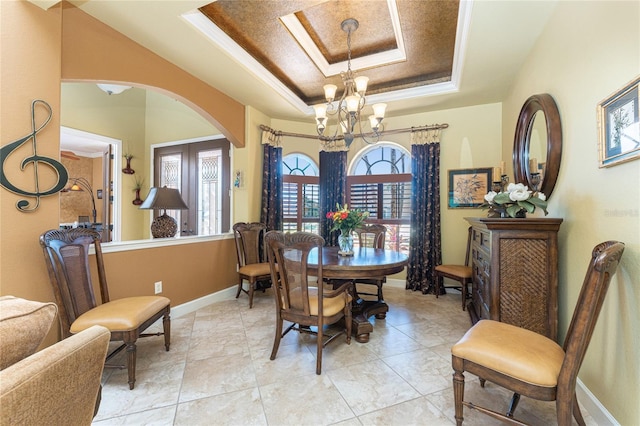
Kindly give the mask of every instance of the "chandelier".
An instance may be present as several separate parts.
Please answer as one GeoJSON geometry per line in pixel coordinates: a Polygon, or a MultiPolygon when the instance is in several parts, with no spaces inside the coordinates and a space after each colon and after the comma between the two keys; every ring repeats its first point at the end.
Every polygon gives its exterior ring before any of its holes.
{"type": "Polygon", "coordinates": [[[318,136],[324,136],[324,132],[327,126],[328,116],[337,115],[337,122],[333,136],[325,137],[326,139],[334,141],[338,138],[338,133],[341,129],[346,146],[350,146],[356,136],[361,138],[367,143],[374,143],[378,141],[382,130],[381,123],[384,118],[386,104],[380,103],[372,105],[373,114],[368,117],[372,132],[369,134],[370,140],[362,129],[362,113],[366,103],[365,94],[369,78],[364,76],[357,76],[351,69],[351,35],[358,29],[359,25],[356,19],[350,18],[341,22],[341,29],[347,33],[347,46],[348,50],[347,71],[340,73],[345,89],[336,106],[333,102],[336,96],[337,85],[329,84],[323,86],[326,103],[320,104],[314,106],[318,136]]]}

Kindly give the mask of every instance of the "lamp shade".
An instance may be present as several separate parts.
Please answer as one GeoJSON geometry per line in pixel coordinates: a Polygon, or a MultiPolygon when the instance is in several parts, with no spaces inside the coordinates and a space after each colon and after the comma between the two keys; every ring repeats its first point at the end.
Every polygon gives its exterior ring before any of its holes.
{"type": "Polygon", "coordinates": [[[170,188],[164,187],[152,187],[143,203],[138,207],[141,209],[160,209],[179,210],[188,209],[188,207],[182,198],[179,191],[176,189],[170,188]]]}
{"type": "Polygon", "coordinates": [[[177,232],[177,223],[175,219],[166,214],[166,210],[179,210],[188,209],[188,207],[182,198],[178,189],[163,187],[152,187],[143,203],[138,207],[141,209],[152,209],[156,210],[161,209],[165,210],[163,214],[154,219],[151,226],[151,233],[154,238],[170,238],[175,236],[177,232]]]}

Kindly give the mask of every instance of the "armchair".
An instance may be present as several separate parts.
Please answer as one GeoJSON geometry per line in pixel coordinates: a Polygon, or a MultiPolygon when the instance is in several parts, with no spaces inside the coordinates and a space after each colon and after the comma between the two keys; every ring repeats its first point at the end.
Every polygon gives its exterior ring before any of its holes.
{"type": "Polygon", "coordinates": [[[57,308],[55,304],[30,301],[10,296],[2,296],[0,300],[0,369],[0,425],[51,425],[58,424],[89,425],[98,409],[100,397],[100,383],[110,335],[106,327],[94,326],[35,353],[55,319],[57,308]]]}

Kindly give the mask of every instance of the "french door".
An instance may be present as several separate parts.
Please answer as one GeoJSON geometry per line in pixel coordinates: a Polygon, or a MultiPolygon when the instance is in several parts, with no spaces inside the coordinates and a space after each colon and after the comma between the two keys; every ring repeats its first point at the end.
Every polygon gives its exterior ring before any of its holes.
{"type": "MultiPolygon", "coordinates": [[[[189,206],[189,210],[172,210],[165,212],[176,219],[179,233],[183,236],[196,235],[212,235],[227,232],[230,228],[230,171],[229,142],[225,139],[215,140],[163,147],[154,149],[154,186],[165,186],[179,190],[185,203],[189,206]]],[[[155,212],[156,216],[163,212],[155,212]]]]}

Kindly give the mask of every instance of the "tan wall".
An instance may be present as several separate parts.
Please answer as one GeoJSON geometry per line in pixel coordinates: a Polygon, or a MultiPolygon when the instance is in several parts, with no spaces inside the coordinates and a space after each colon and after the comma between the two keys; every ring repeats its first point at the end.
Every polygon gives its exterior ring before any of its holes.
{"type": "Polygon", "coordinates": [[[169,298],[173,307],[225,289],[237,282],[235,245],[232,238],[216,241],[179,245],[140,250],[124,251],[104,254],[104,259],[111,298],[115,299],[128,296],[139,296],[153,294],[155,281],[163,281],[163,295],[169,298]]]}
{"type": "MultiPolygon", "coordinates": [[[[62,51],[62,7],[58,5],[46,11],[28,2],[1,2],[0,21],[2,47],[0,133],[3,146],[31,132],[30,104],[33,99],[44,99],[52,106],[53,116],[49,125],[37,134],[38,154],[59,159],[61,67],[62,51]]],[[[163,280],[164,293],[171,298],[174,306],[237,284],[235,253],[232,240],[225,240],[104,254],[113,297],[138,294],[153,294],[153,282],[163,280]]],[[[1,188],[0,196],[0,295],[10,294],[34,300],[52,301],[53,297],[38,239],[41,232],[58,227],[60,194],[42,198],[38,209],[30,213],[19,212],[14,205],[21,198],[1,188]]],[[[8,156],[5,166],[8,179],[15,185],[22,188],[34,188],[33,170],[29,167],[22,173],[18,165],[24,158],[33,154],[30,143],[8,156]]],[[[188,89],[174,88],[186,96],[195,90],[200,92],[191,106],[204,96],[210,99],[196,110],[207,117],[208,104],[219,95],[217,91],[192,78],[180,75],[188,89]]],[[[235,108],[236,103],[231,101],[226,106],[231,106],[219,121],[231,124],[236,141],[244,143],[244,107],[235,108]],[[239,122],[243,130],[236,130],[239,122]]],[[[167,67],[166,80],[177,79],[175,66],[155,60],[156,73],[162,73],[162,68],[167,67]]],[[[40,166],[40,186],[46,188],[53,185],[55,175],[40,166]]],[[[93,27],[74,27],[74,38],[83,39],[83,30],[95,29],[98,25],[93,22],[93,27]]],[[[124,50],[132,42],[127,39],[119,39],[124,50]]],[[[45,343],[51,344],[56,338],[54,330],[45,343]]],[[[150,86],[162,86],[162,81],[156,78],[150,86]]],[[[123,70],[128,67],[119,64],[118,69],[123,70]]],[[[117,81],[129,81],[124,76],[117,81]]],[[[137,49],[137,54],[146,56],[137,49]]]]}
{"type": "MultiPolygon", "coordinates": [[[[0,4],[0,20],[2,65],[0,69],[1,90],[0,101],[0,140],[3,146],[28,134],[31,130],[31,102],[36,99],[43,99],[52,107],[53,115],[48,125],[37,134],[38,155],[59,159],[61,35],[61,10],[57,8],[46,13],[34,5],[24,2],[1,2],[0,4]]],[[[49,301],[54,299],[48,283],[47,274],[38,240],[40,233],[47,229],[59,227],[59,195],[43,197],[38,208],[30,213],[19,212],[16,208],[16,202],[22,198],[0,187],[0,294],[11,294],[35,300],[49,301]]],[[[33,154],[30,141],[5,159],[4,169],[10,182],[19,188],[34,189],[34,169],[30,164],[24,171],[20,172],[20,161],[33,154]]],[[[41,166],[39,170],[41,188],[52,187],[55,177],[41,166]]],[[[45,116],[40,109],[37,122],[43,123],[45,116]]]]}
{"type": "Polygon", "coordinates": [[[564,142],[561,166],[556,188],[549,200],[549,216],[564,218],[559,235],[560,259],[559,284],[560,336],[564,338],[593,247],[600,242],[613,239],[625,242],[626,248],[616,276],[613,280],[579,377],[621,425],[640,425],[640,368],[638,362],[640,358],[640,260],[640,160],[602,169],[598,168],[596,105],[640,73],[640,3],[636,2],[560,2],[504,103],[503,151],[505,156],[511,153],[516,121],[520,108],[528,96],[539,93],[550,93],[557,101],[562,121],[564,142]]]}

